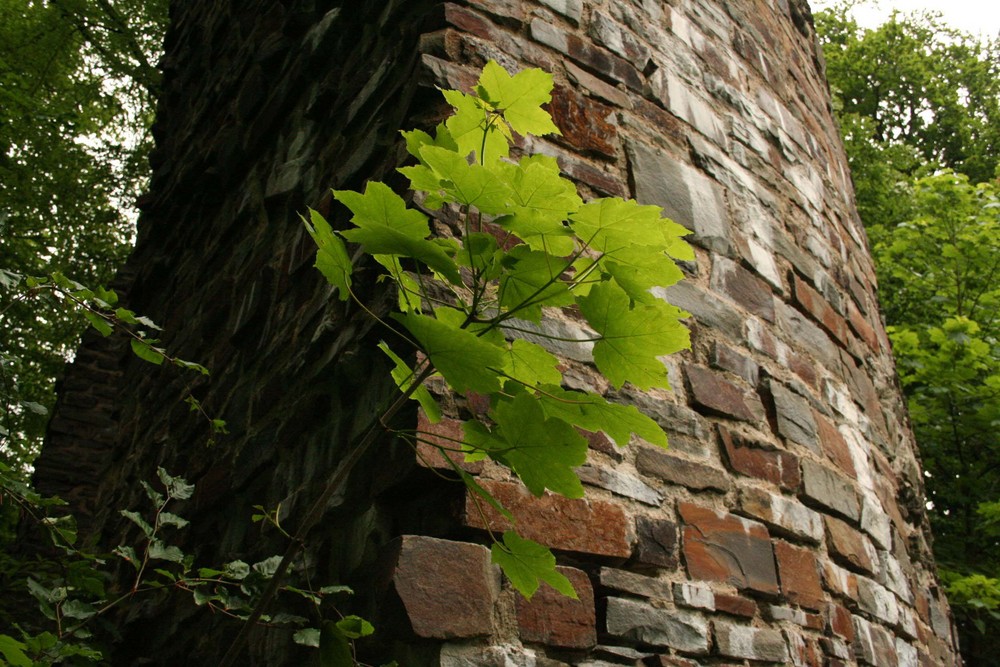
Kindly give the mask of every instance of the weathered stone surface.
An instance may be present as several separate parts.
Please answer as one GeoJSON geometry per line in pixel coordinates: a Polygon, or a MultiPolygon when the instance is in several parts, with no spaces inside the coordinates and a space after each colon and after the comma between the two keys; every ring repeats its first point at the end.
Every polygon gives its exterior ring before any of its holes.
{"type": "Polygon", "coordinates": [[[637,478],[624,472],[602,466],[586,465],[577,469],[578,474],[584,483],[606,489],[617,495],[631,498],[652,506],[659,506],[662,500],[661,494],[637,478]]]}
{"type": "Polygon", "coordinates": [[[827,608],[826,613],[828,630],[844,639],[848,642],[852,642],[854,637],[854,628],[850,611],[841,605],[832,602],[827,608]]]}
{"type": "Polygon", "coordinates": [[[661,609],[642,602],[612,597],[607,600],[607,630],[610,634],[648,644],[670,647],[687,653],[698,654],[707,654],[709,645],[709,624],[702,615],[680,610],[661,609]]]}
{"type": "Polygon", "coordinates": [[[824,535],[821,515],[805,506],[793,498],[767,492],[756,488],[751,487],[740,490],[740,507],[742,511],[764,522],[777,532],[787,534],[798,539],[817,543],[822,541],[824,535]]]}
{"type": "Polygon", "coordinates": [[[667,217],[693,231],[695,242],[723,254],[728,254],[731,245],[728,217],[722,188],[718,183],[665,153],[642,143],[627,141],[626,145],[636,185],[636,195],[641,202],[662,206],[667,217]]]}
{"type": "Polygon", "coordinates": [[[690,578],[726,582],[743,589],[747,588],[766,593],[778,593],[777,577],[769,534],[763,525],[722,512],[688,503],[680,503],[679,510],[684,522],[683,535],[683,550],[690,578]]]}
{"type": "MultiPolygon", "coordinates": [[[[556,549],[601,555],[627,557],[631,554],[631,544],[628,532],[629,522],[621,506],[600,500],[572,499],[550,494],[537,498],[531,494],[520,484],[490,480],[480,480],[480,484],[514,515],[520,535],[556,549]]],[[[510,528],[509,522],[492,508],[482,503],[477,504],[478,497],[467,491],[464,519],[466,525],[501,532],[510,528]]]]}
{"type": "Polygon", "coordinates": [[[829,560],[826,560],[822,562],[823,568],[823,577],[826,588],[835,594],[841,597],[852,601],[856,601],[858,596],[857,575],[829,560]]]}
{"type": "Polygon", "coordinates": [[[725,457],[731,469],[742,474],[770,482],[784,489],[792,491],[796,491],[801,481],[798,457],[792,454],[778,450],[763,449],[755,443],[732,432],[720,425],[718,431],[725,457]]]}
{"type": "Polygon", "coordinates": [[[854,477],[856,473],[853,460],[849,446],[839,430],[824,416],[814,412],[814,416],[818,429],[819,441],[823,450],[828,458],[849,477],[854,477]]]}
{"type": "Polygon", "coordinates": [[[800,626],[814,630],[821,630],[824,626],[824,621],[822,615],[811,613],[802,609],[781,605],[768,605],[764,607],[764,617],[772,621],[786,621],[800,626]]]}
{"type": "Polygon", "coordinates": [[[813,417],[813,411],[807,400],[779,383],[771,380],[769,388],[774,401],[778,430],[781,435],[796,443],[806,446],[814,451],[818,451],[818,443],[817,426],[813,417]]]}
{"type": "Polygon", "coordinates": [[[420,637],[442,639],[462,638],[487,635],[491,632],[493,606],[499,593],[499,570],[491,564],[489,550],[480,545],[448,541],[434,538],[410,535],[401,537],[392,548],[398,549],[392,575],[392,583],[403,604],[414,632],[420,637]]]}
{"type": "Polygon", "coordinates": [[[802,460],[802,466],[803,484],[802,497],[804,501],[817,504],[855,521],[860,520],[860,506],[855,489],[848,480],[832,470],[822,465],[809,460],[802,460]]]}
{"type": "Polygon", "coordinates": [[[898,603],[893,593],[886,588],[865,577],[858,577],[858,600],[860,609],[891,626],[896,624],[899,619],[898,603]]]}
{"type": "Polygon", "coordinates": [[[637,540],[634,551],[635,560],[641,564],[672,568],[677,567],[678,532],[676,524],[671,521],[645,516],[639,516],[636,520],[636,532],[637,540]]]}
{"type": "Polygon", "coordinates": [[[743,308],[769,322],[773,322],[775,317],[774,310],[774,298],[769,285],[746,269],[725,257],[717,256],[713,260],[711,282],[713,289],[725,295],[743,308]]]}
{"type": "Polygon", "coordinates": [[[573,89],[558,85],[554,90],[549,108],[555,123],[565,140],[580,150],[593,152],[608,157],[614,157],[618,150],[616,126],[608,121],[613,118],[613,109],[578,93],[573,89]]]}
{"type": "Polygon", "coordinates": [[[535,651],[521,646],[511,645],[501,645],[485,646],[454,643],[443,645],[440,652],[440,667],[541,667],[535,651]]]}
{"type": "Polygon", "coordinates": [[[662,449],[643,446],[638,452],[636,459],[636,468],[644,475],[695,490],[713,490],[725,492],[731,488],[731,482],[723,472],[716,468],[669,453],[662,449]]]}
{"type": "Polygon", "coordinates": [[[757,612],[757,604],[751,599],[740,596],[721,593],[715,593],[715,607],[716,611],[747,618],[753,618],[757,612]]]}
{"type": "Polygon", "coordinates": [[[836,312],[826,300],[815,290],[796,275],[793,282],[795,298],[800,307],[808,313],[837,340],[846,343],[847,339],[847,324],[844,318],[836,312]]]}
{"type": "Polygon", "coordinates": [[[759,378],[760,366],[747,356],[726,345],[717,342],[712,346],[710,361],[713,368],[729,371],[739,376],[752,386],[756,386],[759,378]]]}
{"type": "Polygon", "coordinates": [[[614,568],[602,567],[600,571],[600,584],[607,588],[644,597],[668,601],[672,600],[671,586],[669,582],[660,580],[656,578],[614,568]]]}
{"type": "Polygon", "coordinates": [[[720,375],[700,366],[685,365],[684,369],[695,405],[715,414],[734,419],[751,422],[759,422],[763,416],[763,408],[757,396],[724,379],[720,375]]]}
{"type": "Polygon", "coordinates": [[[463,440],[462,421],[444,418],[436,424],[429,421],[423,411],[418,411],[417,434],[420,439],[417,444],[417,461],[419,465],[436,469],[452,470],[452,465],[448,459],[469,472],[475,474],[481,471],[483,466],[482,462],[466,462],[464,453],[458,450],[457,444],[463,440]]]}
{"type": "Polygon", "coordinates": [[[726,621],[716,620],[714,624],[714,635],[718,652],[726,657],[742,658],[759,661],[785,663],[789,657],[788,649],[783,636],[779,631],[753,628],[748,626],[739,625],[726,621]]]}
{"type": "Polygon", "coordinates": [[[853,620],[855,631],[855,638],[853,644],[854,653],[860,663],[881,667],[898,667],[898,658],[895,648],[895,642],[889,633],[879,625],[871,623],[858,616],[854,616],[853,620]]]}
{"type": "Polygon", "coordinates": [[[780,540],[774,542],[774,547],[782,593],[790,602],[812,610],[819,610],[824,606],[825,598],[821,583],[817,559],[810,549],[798,547],[780,540]]]}
{"type": "Polygon", "coordinates": [[[715,595],[711,588],[688,583],[674,583],[674,599],[676,604],[688,607],[711,611],[715,610],[715,595]]]}
{"type": "Polygon", "coordinates": [[[593,589],[587,574],[575,568],[559,567],[558,571],[569,579],[579,598],[575,600],[556,591],[544,583],[529,601],[520,595],[515,597],[516,614],[520,637],[525,642],[540,643],[553,647],[573,649],[587,649],[597,645],[596,618],[593,589]]]}
{"type": "Polygon", "coordinates": [[[828,546],[832,555],[843,564],[853,569],[871,574],[877,570],[878,558],[875,548],[865,536],[844,522],[831,517],[824,517],[824,524],[826,529],[828,546]]]}

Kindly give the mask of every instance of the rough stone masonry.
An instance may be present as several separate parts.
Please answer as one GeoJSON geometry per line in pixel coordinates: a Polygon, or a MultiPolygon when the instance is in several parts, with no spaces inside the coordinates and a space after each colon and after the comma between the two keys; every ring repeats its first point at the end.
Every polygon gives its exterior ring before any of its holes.
{"type": "MultiPolygon", "coordinates": [[[[123,341],[87,339],[68,372],[37,473],[39,488],[68,498],[87,532],[106,546],[135,538],[117,510],[143,506],[138,481],[153,478],[157,464],[196,483],[196,497],[176,511],[193,521],[177,538],[202,566],[282,552],[282,536],[249,520],[253,505],[278,506],[292,524],[342,455],[344,442],[394,390],[366,313],[336,301],[315,271],[299,214],[309,205],[343,223],[327,192],[381,178],[403,191],[401,129],[432,126],[445,113],[435,87],[467,88],[488,58],[513,70],[534,65],[552,72],[557,83],[550,109],[563,135],[523,146],[554,156],[585,197],[617,195],[656,205],[692,231],[698,259],[683,266],[688,278],[663,295],[691,313],[693,350],[667,360],[674,392],[610,392],[655,418],[671,436],[668,452],[637,441],[623,450],[596,436],[583,475],[587,499],[536,498],[494,466],[470,465],[469,471],[516,515],[523,534],[552,546],[579,595],[577,602],[544,589],[529,602],[515,595],[489,560],[487,529],[504,528],[502,516],[476,512],[462,487],[432,474],[447,464],[431,449],[418,457],[403,443],[386,441],[361,468],[307,547],[317,582],[350,584],[358,593],[341,608],[373,619],[380,639],[358,644],[363,656],[409,665],[498,666],[874,665],[880,667],[957,664],[949,610],[934,572],[919,463],[875,297],[874,273],[830,103],[809,8],[803,0],[357,0],[218,0],[172,3],[151,181],[134,254],[117,282],[131,307],[165,326],[165,346],[212,369],[211,379],[194,379],[132,359],[123,341]],[[205,427],[180,400],[190,392],[231,431],[208,448],[205,427]]],[[[114,664],[214,664],[234,626],[177,596],[149,601],[123,619],[114,664]]],[[[253,637],[247,664],[305,664],[287,631],[262,630],[253,637]]],[[[585,348],[558,347],[574,386],[605,391],[585,348]]],[[[412,412],[399,425],[454,436],[455,421],[432,425],[412,412]]],[[[554,332],[578,327],[572,313],[554,313],[544,325],[554,332]]],[[[372,279],[358,288],[379,298],[372,279]]]]}

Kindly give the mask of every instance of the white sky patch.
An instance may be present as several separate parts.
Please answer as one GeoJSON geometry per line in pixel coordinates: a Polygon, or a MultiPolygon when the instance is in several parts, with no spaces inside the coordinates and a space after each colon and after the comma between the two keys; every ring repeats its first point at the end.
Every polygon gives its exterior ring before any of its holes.
{"type": "MultiPolygon", "coordinates": [[[[872,28],[885,22],[893,10],[906,14],[918,11],[934,11],[940,13],[945,24],[983,39],[1000,37],[1000,1],[996,0],[870,0],[856,6],[851,13],[861,27],[872,28]]],[[[811,5],[814,10],[819,10],[835,4],[832,0],[812,0],[811,5]]]]}

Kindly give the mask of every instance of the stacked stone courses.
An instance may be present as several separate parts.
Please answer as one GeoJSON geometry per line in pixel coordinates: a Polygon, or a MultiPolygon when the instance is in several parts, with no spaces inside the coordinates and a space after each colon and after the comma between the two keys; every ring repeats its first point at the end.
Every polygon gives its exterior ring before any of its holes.
{"type": "MultiPolygon", "coordinates": [[[[673,391],[613,390],[594,369],[588,345],[540,341],[563,359],[568,384],[635,405],[662,425],[671,440],[667,451],[636,439],[624,449],[595,433],[583,477],[587,498],[535,497],[496,464],[461,464],[516,516],[519,533],[551,546],[580,599],[565,598],[545,586],[529,601],[515,594],[489,559],[489,534],[510,527],[505,519],[431,472],[451,470],[437,448],[387,443],[364,469],[309,551],[323,576],[355,586],[359,605],[403,664],[522,666],[864,665],[902,667],[959,664],[951,619],[934,567],[919,462],[875,295],[874,272],[830,102],[809,7],[801,0],[494,0],[336,3],[215,0],[173,4],[152,182],[135,252],[119,282],[134,308],[164,325],[167,347],[214,370],[194,391],[209,411],[228,420],[231,433],[207,451],[203,429],[176,400],[188,379],[143,365],[106,341],[89,339],[68,375],[37,475],[41,489],[69,494],[93,536],[110,543],[126,533],[116,509],[141,504],[134,480],[151,478],[157,464],[186,475],[199,489],[184,514],[193,521],[187,547],[206,562],[282,551],[280,536],[243,525],[256,504],[287,507],[290,522],[343,454],[342,445],[393,388],[366,315],[335,300],[311,265],[311,248],[297,216],[309,205],[342,222],[327,188],[357,188],[368,178],[406,186],[392,171],[404,161],[398,129],[433,126],[445,112],[433,87],[469,89],[488,58],[509,70],[541,66],[557,81],[550,109],[562,136],[520,140],[520,149],[554,156],[585,199],[612,194],[656,205],[689,230],[697,259],[682,265],[687,278],[661,295],[691,314],[692,350],[665,359],[673,391]],[[73,474],[73,460],[86,460],[87,479],[73,474]]],[[[176,636],[195,636],[187,650],[208,657],[227,632],[182,606],[167,606],[124,629],[126,638],[144,633],[160,664],[177,664],[176,636]]],[[[417,412],[400,422],[449,440],[459,435],[458,405],[444,398],[449,417],[434,425],[417,412]]],[[[256,664],[292,664],[287,641],[261,638],[250,646],[256,664]]],[[[542,329],[563,339],[585,330],[573,313],[552,311],[542,329]]]]}

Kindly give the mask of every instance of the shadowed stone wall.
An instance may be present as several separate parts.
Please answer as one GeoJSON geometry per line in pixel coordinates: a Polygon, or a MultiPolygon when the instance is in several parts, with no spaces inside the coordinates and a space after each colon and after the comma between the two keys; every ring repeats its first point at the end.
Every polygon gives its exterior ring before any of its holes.
{"type": "MultiPolygon", "coordinates": [[[[469,468],[515,514],[524,535],[551,545],[581,598],[574,602],[543,589],[530,603],[516,596],[489,561],[487,529],[503,529],[502,517],[477,510],[462,488],[432,474],[448,467],[430,446],[416,455],[400,442],[381,442],[308,543],[318,582],[352,584],[359,594],[342,609],[373,617],[381,639],[359,645],[372,660],[396,657],[401,664],[482,665],[936,665],[957,663],[949,611],[934,574],[919,465],[875,297],[874,274],[834,121],[808,6],[800,0],[603,0],[356,1],[220,1],[173,4],[154,167],[135,252],[119,282],[131,307],[164,325],[166,347],[213,370],[207,381],[137,362],[120,342],[88,338],[69,372],[36,475],[40,489],[69,497],[91,534],[108,546],[133,535],[117,511],[143,506],[139,485],[161,465],[197,484],[197,495],[177,511],[194,521],[178,540],[205,565],[262,558],[284,549],[280,536],[249,521],[253,505],[281,506],[290,526],[344,454],[344,444],[394,392],[368,315],[334,299],[311,265],[313,249],[297,215],[311,205],[344,225],[345,213],[332,207],[327,188],[360,188],[368,177],[406,185],[392,170],[404,160],[398,129],[432,126],[445,113],[435,87],[468,88],[487,58],[513,70],[535,65],[554,73],[557,84],[551,109],[563,136],[522,145],[557,157],[585,197],[618,195],[659,206],[692,231],[698,259],[683,266],[688,278],[664,295],[691,313],[693,350],[667,360],[674,392],[611,391],[594,371],[586,345],[559,345],[569,384],[633,403],[658,421],[671,437],[669,452],[638,442],[623,450],[595,435],[583,474],[588,498],[534,497],[495,466],[469,468]],[[180,400],[190,391],[231,430],[208,447],[208,431],[180,400]]],[[[125,665],[145,655],[155,664],[213,664],[235,628],[177,597],[138,609],[126,626],[116,660],[125,665]]],[[[286,631],[257,632],[248,664],[300,664],[286,631]]],[[[433,426],[412,412],[398,417],[399,425],[454,436],[454,419],[433,426]]],[[[578,329],[573,313],[551,313],[544,325],[557,334],[578,329]]],[[[380,299],[373,272],[359,289],[380,299]]]]}

